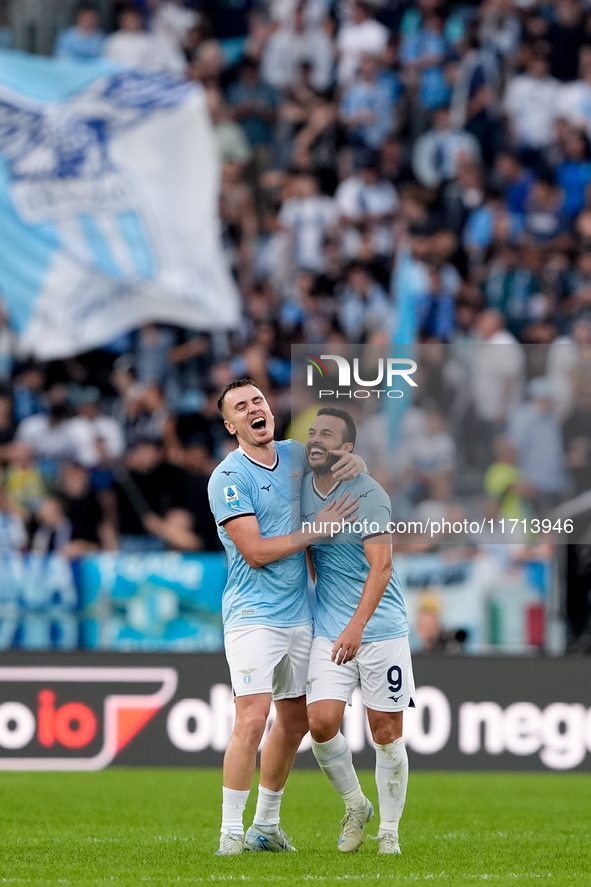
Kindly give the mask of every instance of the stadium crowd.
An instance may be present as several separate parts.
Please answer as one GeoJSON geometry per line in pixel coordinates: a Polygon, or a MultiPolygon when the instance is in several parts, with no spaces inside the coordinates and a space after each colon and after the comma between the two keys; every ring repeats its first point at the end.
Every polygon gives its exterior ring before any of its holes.
{"type": "Polygon", "coordinates": [[[79,6],[74,24],[56,40],[56,55],[85,59],[99,56],[192,79],[204,88],[222,164],[220,204],[224,250],[244,300],[242,329],[228,335],[149,324],[90,354],[42,365],[22,359],[6,318],[0,329],[0,458],[3,468],[0,546],[78,553],[97,549],[214,551],[219,545],[204,493],[210,472],[232,444],[215,409],[217,392],[231,379],[249,374],[268,394],[282,436],[290,425],[290,347],[417,341],[424,357],[414,408],[405,415],[395,458],[385,445],[384,413],[365,420],[359,446],[402,515],[453,515],[458,495],[482,495],[486,514],[545,513],[561,498],[590,488],[591,471],[591,3],[574,0],[488,0],[484,2],[315,0],[165,0],[115,6],[114,33],[103,33],[93,4],[79,6]],[[464,365],[462,347],[479,342],[502,345],[494,359],[483,349],[475,367],[464,365]]]}

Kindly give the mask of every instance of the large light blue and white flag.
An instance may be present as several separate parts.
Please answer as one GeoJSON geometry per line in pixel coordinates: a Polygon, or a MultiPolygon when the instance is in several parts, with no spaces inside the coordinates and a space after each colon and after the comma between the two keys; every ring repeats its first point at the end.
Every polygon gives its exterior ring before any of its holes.
{"type": "Polygon", "coordinates": [[[96,347],[140,323],[157,320],[205,330],[235,327],[239,318],[239,296],[224,261],[220,244],[218,210],[219,166],[203,90],[160,73],[123,69],[107,61],[84,63],[36,57],[16,52],[0,52],[0,290],[24,349],[44,360],[66,356],[96,347]]]}

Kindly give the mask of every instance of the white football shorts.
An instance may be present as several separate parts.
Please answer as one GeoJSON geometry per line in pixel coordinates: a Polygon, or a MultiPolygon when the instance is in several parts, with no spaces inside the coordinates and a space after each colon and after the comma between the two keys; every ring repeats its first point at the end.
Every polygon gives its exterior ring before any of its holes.
{"type": "Polygon", "coordinates": [[[360,685],[364,706],[376,711],[395,712],[404,710],[414,705],[415,688],[408,635],[398,638],[364,643],[354,659],[340,665],[330,660],[334,643],[325,637],[315,637],[312,644],[307,681],[307,705],[322,700],[338,700],[351,704],[353,692],[360,685]]]}
{"type": "Polygon", "coordinates": [[[311,624],[285,628],[257,625],[227,630],[224,637],[226,656],[229,665],[233,689],[236,696],[271,693],[273,700],[299,697],[305,695],[307,674],[313,631],[311,624]]]}

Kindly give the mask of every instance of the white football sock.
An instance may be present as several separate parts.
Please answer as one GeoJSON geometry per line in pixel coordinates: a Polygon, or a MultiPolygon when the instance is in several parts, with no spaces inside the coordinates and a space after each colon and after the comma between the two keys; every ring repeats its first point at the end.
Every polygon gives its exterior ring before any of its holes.
{"type": "Polygon", "coordinates": [[[243,816],[250,791],[241,791],[233,790],[223,787],[222,821],[221,830],[222,833],[229,832],[236,834],[244,834],[243,820],[243,816]]]}
{"type": "Polygon", "coordinates": [[[312,740],[312,749],[315,757],[320,767],[336,790],[344,800],[347,810],[365,809],[366,802],[357,775],[353,766],[351,750],[343,734],[339,731],[333,739],[323,743],[318,743],[312,740]]]}
{"type": "Polygon", "coordinates": [[[378,793],[381,822],[380,823],[380,832],[387,831],[398,833],[398,824],[402,814],[405,802],[408,780],[408,759],[403,737],[385,745],[374,744],[376,751],[376,781],[378,793]]]}
{"type": "Polygon", "coordinates": [[[269,828],[274,831],[278,826],[280,819],[280,806],[283,793],[283,789],[276,792],[265,788],[259,784],[257,803],[253,824],[260,828],[269,828]]]}

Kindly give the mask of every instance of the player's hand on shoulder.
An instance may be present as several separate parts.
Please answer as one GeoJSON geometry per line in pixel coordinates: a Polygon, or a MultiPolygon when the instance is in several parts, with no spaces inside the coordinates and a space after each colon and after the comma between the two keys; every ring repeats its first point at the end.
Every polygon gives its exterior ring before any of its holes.
{"type": "Polygon", "coordinates": [[[342,450],[330,450],[331,455],[339,456],[339,460],[331,469],[335,481],[344,481],[351,480],[355,478],[366,469],[365,463],[359,455],[342,450]]]}
{"type": "MultiPolygon", "coordinates": [[[[338,523],[351,518],[358,511],[358,501],[357,497],[351,497],[350,493],[345,493],[337,500],[332,500],[324,506],[315,518],[315,523],[327,524],[338,523]]],[[[328,527],[326,535],[331,531],[328,527]]]]}
{"type": "Polygon", "coordinates": [[[351,661],[356,655],[362,643],[363,627],[351,621],[339,636],[335,642],[333,648],[331,658],[338,665],[351,661]]]}

